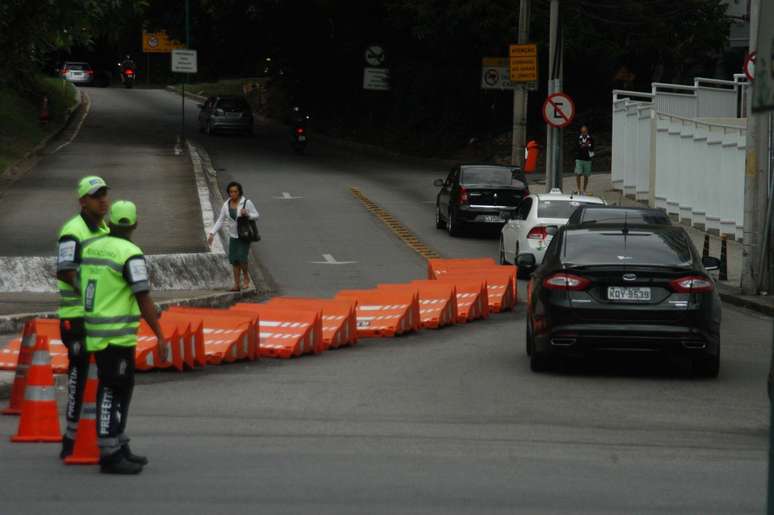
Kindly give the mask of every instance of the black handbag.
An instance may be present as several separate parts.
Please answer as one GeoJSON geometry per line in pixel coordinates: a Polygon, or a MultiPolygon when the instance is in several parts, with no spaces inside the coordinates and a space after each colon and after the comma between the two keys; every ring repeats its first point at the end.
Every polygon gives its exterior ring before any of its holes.
{"type": "MultiPolygon", "coordinates": [[[[250,243],[251,242],[257,242],[262,239],[258,230],[256,222],[247,216],[237,216],[236,223],[237,221],[237,233],[240,240],[250,243]]],[[[246,208],[246,203],[247,199],[244,200],[243,208],[246,208]]]]}

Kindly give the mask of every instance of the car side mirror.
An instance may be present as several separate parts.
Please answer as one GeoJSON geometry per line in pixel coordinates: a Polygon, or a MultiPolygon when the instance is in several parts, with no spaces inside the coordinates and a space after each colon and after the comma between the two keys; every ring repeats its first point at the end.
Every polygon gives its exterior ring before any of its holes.
{"type": "Polygon", "coordinates": [[[516,264],[518,268],[527,271],[533,270],[536,266],[536,260],[533,254],[524,253],[518,255],[516,259],[516,264]]]}
{"type": "Polygon", "coordinates": [[[433,183],[435,187],[440,187],[444,186],[444,182],[445,183],[443,179],[436,179],[433,183]]]}
{"type": "Polygon", "coordinates": [[[714,257],[707,256],[702,258],[702,264],[707,271],[719,270],[721,263],[719,259],[714,257]]]}

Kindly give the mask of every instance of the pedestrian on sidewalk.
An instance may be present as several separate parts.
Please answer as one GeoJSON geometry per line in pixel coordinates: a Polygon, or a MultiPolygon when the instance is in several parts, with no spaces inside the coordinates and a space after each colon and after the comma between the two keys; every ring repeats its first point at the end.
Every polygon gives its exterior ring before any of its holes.
{"type": "Polygon", "coordinates": [[[140,319],[144,318],[161,344],[164,340],[150,292],[150,286],[147,265],[141,249],[130,240],[137,225],[136,207],[132,202],[119,200],[110,207],[110,234],[87,246],[83,251],[81,269],[81,292],[84,307],[87,351],[94,353],[98,372],[97,407],[97,435],[100,452],[100,472],[114,474],[138,474],[148,462],[147,458],[132,453],[126,431],[130,403],[134,386],[135,362],[135,350],[140,319]]]}
{"type": "Polygon", "coordinates": [[[577,140],[576,151],[575,169],[577,193],[587,194],[588,183],[592,168],[592,159],[594,155],[594,145],[592,136],[590,134],[587,126],[583,125],[580,129],[580,133],[577,140]],[[583,184],[581,188],[581,178],[583,178],[583,184]]]}
{"type": "Polygon", "coordinates": [[[108,186],[102,178],[95,176],[87,176],[80,180],[77,189],[81,212],[65,223],[59,232],[57,262],[57,273],[59,297],[58,316],[60,320],[61,339],[68,352],[68,371],[66,417],[66,428],[59,457],[63,459],[72,454],[80,415],[82,402],[88,373],[89,359],[85,344],[84,313],[80,293],[78,277],[83,249],[93,241],[108,234],[109,230],[104,220],[108,210],[108,186]]]}
{"type": "Polygon", "coordinates": [[[233,267],[234,285],[229,291],[240,291],[240,283],[245,290],[250,287],[250,280],[248,270],[249,242],[240,239],[237,230],[237,217],[247,217],[251,220],[257,220],[259,215],[252,201],[244,197],[243,188],[238,182],[230,182],[227,187],[228,199],[224,203],[217,220],[208,235],[208,245],[212,245],[215,234],[225,226],[229,239],[228,258],[233,267]],[[240,276],[244,277],[241,283],[240,276]]]}

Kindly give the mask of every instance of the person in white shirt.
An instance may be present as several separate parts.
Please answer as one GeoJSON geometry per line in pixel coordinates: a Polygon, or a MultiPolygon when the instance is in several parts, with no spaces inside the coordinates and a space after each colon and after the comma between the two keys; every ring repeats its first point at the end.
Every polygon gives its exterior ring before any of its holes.
{"type": "Polygon", "coordinates": [[[259,215],[252,201],[245,198],[241,184],[234,182],[230,182],[227,187],[229,198],[223,205],[217,220],[208,235],[208,244],[211,245],[216,233],[225,226],[229,239],[228,254],[229,260],[233,267],[234,279],[234,286],[228,291],[239,291],[242,283],[242,288],[247,289],[251,286],[248,271],[249,242],[239,239],[237,231],[237,217],[244,216],[256,221],[259,215]],[[240,276],[243,276],[243,280],[240,284],[240,276]]]}

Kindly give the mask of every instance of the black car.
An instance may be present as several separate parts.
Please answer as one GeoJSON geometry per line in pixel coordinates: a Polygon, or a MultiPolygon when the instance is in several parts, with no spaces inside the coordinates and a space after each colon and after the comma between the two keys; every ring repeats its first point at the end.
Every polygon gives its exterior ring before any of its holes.
{"type": "Polygon", "coordinates": [[[198,118],[200,131],[210,135],[220,131],[232,131],[253,134],[254,127],[252,110],[244,97],[233,95],[225,95],[223,96],[209,97],[204,104],[199,104],[200,112],[198,118]]]}
{"type": "MultiPolygon", "coordinates": [[[[714,257],[701,258],[685,230],[680,226],[601,224],[562,227],[549,245],[541,265],[533,274],[529,284],[526,343],[532,371],[543,371],[559,356],[580,357],[598,351],[659,351],[669,357],[689,359],[696,375],[715,377],[719,370],[721,303],[713,280],[706,271],[718,269],[720,262],[714,257]]],[[[518,267],[535,267],[534,255],[522,254],[517,257],[518,267]]]]}
{"type": "Polygon", "coordinates": [[[441,188],[437,195],[436,204],[436,227],[440,229],[446,228],[451,236],[457,236],[467,224],[496,224],[500,226],[506,222],[501,213],[514,211],[525,196],[529,195],[527,180],[521,168],[505,165],[479,164],[465,164],[453,167],[446,180],[438,179],[433,184],[441,188]]]}
{"type": "Polygon", "coordinates": [[[672,225],[672,222],[666,212],[660,209],[640,207],[608,206],[602,205],[585,205],[577,208],[572,214],[568,220],[567,225],[572,226],[591,223],[608,223],[651,224],[672,225]]]}

